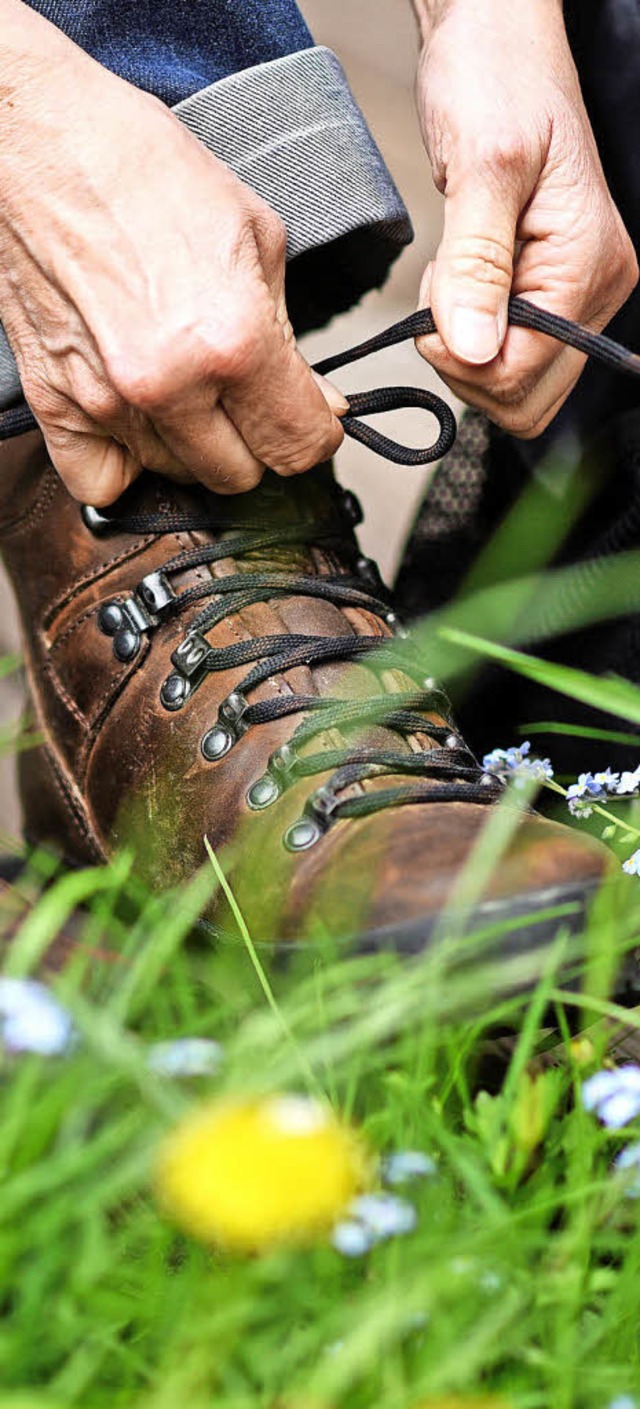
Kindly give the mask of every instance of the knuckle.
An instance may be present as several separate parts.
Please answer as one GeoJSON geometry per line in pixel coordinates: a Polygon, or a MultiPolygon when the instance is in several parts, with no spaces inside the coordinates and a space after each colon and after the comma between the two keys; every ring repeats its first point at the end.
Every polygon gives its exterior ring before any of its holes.
{"type": "Polygon", "coordinates": [[[631,240],[625,232],[618,259],[616,281],[624,300],[632,293],[638,282],[640,271],[638,260],[635,249],[631,240]]]}
{"type": "Polygon", "coordinates": [[[208,343],[203,355],[203,369],[208,378],[218,382],[233,384],[242,383],[251,375],[261,351],[261,342],[257,325],[251,325],[247,316],[230,321],[227,326],[216,331],[216,335],[208,343]]]}
{"type": "Polygon", "coordinates": [[[106,359],[108,375],[115,392],[124,402],[143,413],[152,412],[162,404],[170,386],[173,367],[168,365],[166,350],[158,350],[155,355],[149,350],[144,357],[127,358],[116,355],[106,359]]]}
{"type": "Polygon", "coordinates": [[[294,475],[303,473],[330,459],[342,442],[344,432],[336,420],[335,428],[331,423],[319,432],[312,433],[294,442],[284,442],[273,467],[280,475],[294,475]]]}
{"type": "Polygon", "coordinates": [[[251,491],[258,486],[262,479],[266,468],[257,464],[255,468],[240,470],[231,473],[220,470],[211,480],[211,487],[215,493],[229,497],[251,491]]]}
{"type": "Polygon", "coordinates": [[[450,273],[453,277],[462,281],[478,282],[497,286],[502,290],[511,286],[513,267],[513,248],[505,244],[496,237],[470,234],[457,236],[450,247],[449,258],[450,273]]]}
{"type": "Polygon", "coordinates": [[[97,384],[83,393],[79,401],[86,416],[92,421],[100,425],[107,425],[113,422],[117,417],[122,405],[121,398],[113,387],[97,384]]]}
{"type": "Polygon", "coordinates": [[[544,426],[544,417],[526,401],[516,407],[501,408],[497,415],[492,417],[501,428],[518,439],[531,439],[540,434],[544,426]]]}
{"type": "Polygon", "coordinates": [[[492,179],[503,176],[509,177],[518,172],[530,162],[530,143],[523,133],[512,130],[479,134],[474,145],[474,164],[484,174],[490,174],[492,179]]]}

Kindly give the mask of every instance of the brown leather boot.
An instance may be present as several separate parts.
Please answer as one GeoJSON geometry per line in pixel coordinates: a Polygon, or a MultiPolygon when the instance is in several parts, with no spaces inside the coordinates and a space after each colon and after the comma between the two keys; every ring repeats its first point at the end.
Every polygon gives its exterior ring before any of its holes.
{"type": "MultiPolygon", "coordinates": [[[[291,481],[268,474],[257,491],[232,499],[180,488],[147,474],[109,511],[84,510],[70,497],[49,463],[38,432],[0,446],[0,543],[20,603],[35,724],[46,738],[42,748],[21,755],[21,781],[27,838],[80,863],[104,860],[120,845],[135,846],[138,867],[152,886],[168,887],[191,876],[205,860],[205,835],[221,858],[253,936],[262,941],[303,941],[324,934],[370,946],[424,946],[502,792],[499,783],[483,775],[449,720],[441,691],[421,678],[410,641],[390,641],[397,627],[375,567],[358,554],[353,497],[338,488],[328,466],[291,481]]],[[[605,849],[570,830],[530,814],[523,817],[473,912],[472,927],[509,922],[521,945],[542,941],[567,920],[577,926],[608,864],[605,849]]],[[[210,913],[222,932],[234,929],[221,900],[210,913]]]]}

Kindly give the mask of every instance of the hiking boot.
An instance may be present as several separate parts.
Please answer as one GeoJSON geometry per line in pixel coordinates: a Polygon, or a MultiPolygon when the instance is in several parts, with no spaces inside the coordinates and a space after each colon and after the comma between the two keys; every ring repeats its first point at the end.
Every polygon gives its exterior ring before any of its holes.
{"type": "MultiPolygon", "coordinates": [[[[448,716],[446,699],[434,681],[426,680],[414,645],[402,637],[377,568],[360,553],[353,530],[359,513],[353,496],[338,488],[329,465],[286,481],[269,472],[255,492],[224,498],[146,474],[109,510],[84,509],[70,497],[48,459],[37,431],[0,446],[0,544],[21,608],[32,719],[44,742],[19,757],[27,842],[55,848],[71,863],[101,862],[122,846],[134,847],[137,867],[151,887],[168,888],[192,876],[206,860],[205,836],[220,859],[255,940],[295,944],[324,934],[365,948],[390,945],[415,951],[427,944],[502,793],[502,784],[482,773],[448,716]]],[[[471,928],[508,923],[513,944],[530,945],[552,937],[561,923],[577,927],[611,860],[605,848],[567,828],[514,809],[512,838],[467,916],[471,928]]],[[[213,901],[208,920],[219,932],[238,934],[222,896],[213,901]]]]}

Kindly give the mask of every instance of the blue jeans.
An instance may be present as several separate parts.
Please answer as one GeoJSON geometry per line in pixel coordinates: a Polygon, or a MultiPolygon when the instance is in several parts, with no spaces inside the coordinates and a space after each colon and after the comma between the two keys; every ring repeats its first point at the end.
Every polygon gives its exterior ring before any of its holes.
{"type": "Polygon", "coordinates": [[[314,42],[294,0],[28,0],[32,8],[42,14],[101,63],[142,89],[148,90],[172,106],[193,93],[233,73],[309,47],[314,42]]]}

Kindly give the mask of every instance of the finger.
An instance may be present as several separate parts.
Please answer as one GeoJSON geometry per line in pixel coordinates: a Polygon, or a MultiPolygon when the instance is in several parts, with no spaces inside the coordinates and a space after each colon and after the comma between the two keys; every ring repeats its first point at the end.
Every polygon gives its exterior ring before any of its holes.
{"type": "Polygon", "coordinates": [[[349,410],[349,403],[346,397],[339,389],[334,386],[332,382],[322,375],[312,369],[312,375],[316,383],[334,414],[339,418],[346,414],[349,410]]]}
{"type": "MultiPolygon", "coordinates": [[[[509,327],[498,357],[485,366],[472,367],[451,355],[438,333],[417,339],[418,350],[460,399],[484,411],[495,423],[517,435],[526,437],[541,433],[576,384],[585,363],[583,355],[552,338],[526,329],[509,327]]],[[[420,305],[430,307],[433,264],[425,270],[420,293],[420,305]]],[[[530,288],[526,286],[527,296],[542,307],[549,305],[550,299],[540,291],[532,295],[530,288]]],[[[514,290],[520,272],[519,264],[514,279],[514,290]]]]}
{"type": "Polygon", "coordinates": [[[246,492],[255,487],[263,477],[265,466],[252,453],[221,405],[209,405],[201,390],[192,403],[180,408],[180,413],[169,410],[155,417],[154,426],[156,436],[170,456],[196,479],[214,492],[225,495],[246,492]]]}
{"type": "MultiPolygon", "coordinates": [[[[221,400],[231,419],[256,458],[283,476],[300,473],[330,458],[342,442],[344,432],[325,395],[296,346],[291,329],[275,318],[264,331],[256,349],[257,354],[248,374],[240,381],[232,381],[224,387],[221,400]]],[[[343,409],[343,400],[334,387],[331,399],[343,409]]]]}
{"type": "Polygon", "coordinates": [[[506,335],[509,297],[511,289],[517,224],[520,211],[519,192],[508,182],[479,181],[468,172],[446,196],[443,237],[431,272],[431,304],[439,333],[449,353],[460,362],[483,366],[496,358],[506,335]]]}
{"type": "Polygon", "coordinates": [[[72,496],[79,501],[100,508],[112,505],[143,469],[140,463],[127,447],[116,442],[110,437],[89,432],[85,433],[41,425],[51,462],[72,496]]]}
{"type": "Polygon", "coordinates": [[[479,381],[446,376],[447,385],[462,401],[479,409],[504,430],[519,438],[528,439],[539,435],[548,426],[576,385],[584,366],[584,357],[572,349],[563,348],[545,375],[530,390],[527,385],[520,395],[496,393],[495,386],[484,387],[479,381]]]}

